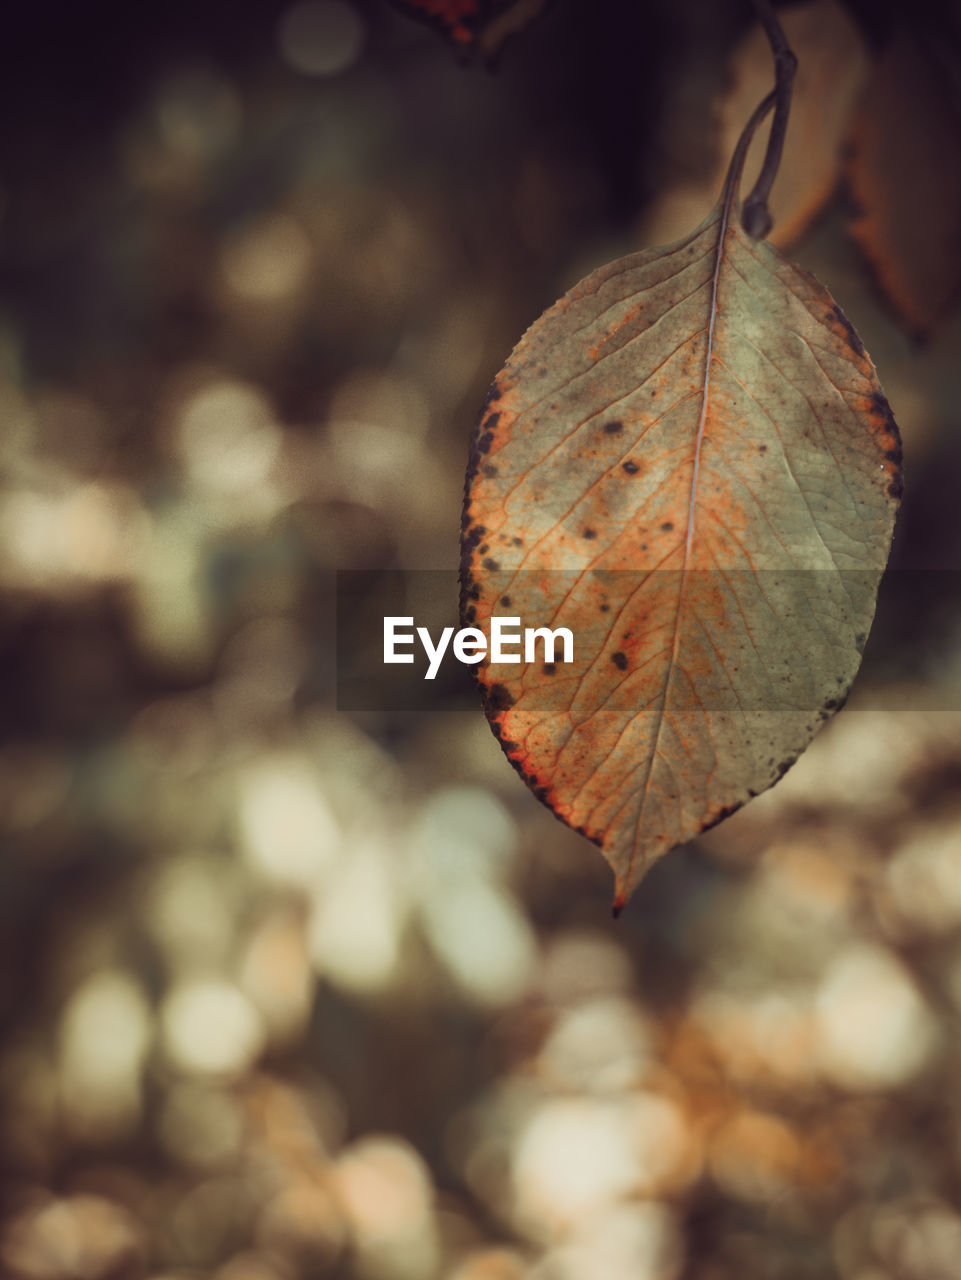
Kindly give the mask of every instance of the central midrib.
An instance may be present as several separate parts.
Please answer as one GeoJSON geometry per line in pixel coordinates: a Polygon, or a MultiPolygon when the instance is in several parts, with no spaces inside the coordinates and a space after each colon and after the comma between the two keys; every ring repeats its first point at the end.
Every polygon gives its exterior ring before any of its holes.
{"type": "Polygon", "coordinates": [[[718,219],[718,237],[712,276],[704,367],[701,388],[701,405],[694,445],[694,457],[689,499],[684,554],[673,626],[670,656],[657,716],[654,738],[649,755],[636,824],[634,842],[624,880],[625,886],[629,883],[639,848],[639,831],[644,812],[654,765],[657,755],[673,678],[676,667],[686,589],[693,544],[701,451],[707,420],[711,370],[713,361],[715,326],[718,310],[719,283],[733,198],[733,186],[728,183],[722,198],[718,219]]]}

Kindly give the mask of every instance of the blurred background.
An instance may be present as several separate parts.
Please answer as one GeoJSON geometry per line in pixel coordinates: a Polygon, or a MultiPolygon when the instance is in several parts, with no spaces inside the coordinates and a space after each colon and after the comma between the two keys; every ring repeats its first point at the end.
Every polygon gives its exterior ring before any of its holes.
{"type": "Polygon", "coordinates": [[[775,240],[830,287],[870,350],[905,437],[906,498],[877,622],[853,699],[775,790],[654,869],[616,926],[610,919],[611,877],[598,852],[540,808],[505,761],[480,712],[337,711],[333,580],[337,569],[454,569],[468,436],[489,382],[528,323],[583,273],[613,256],[683,235],[711,207],[736,133],[772,77],[748,4],[710,0],[557,0],[546,6],[424,0],[430,23],[376,0],[54,4],[5,11],[0,100],[0,1275],[9,1280],[941,1280],[961,1276],[961,562],[961,317],[961,51],[956,5],[790,5],[782,16],[801,61],[789,146],[774,200],[775,240]]]}

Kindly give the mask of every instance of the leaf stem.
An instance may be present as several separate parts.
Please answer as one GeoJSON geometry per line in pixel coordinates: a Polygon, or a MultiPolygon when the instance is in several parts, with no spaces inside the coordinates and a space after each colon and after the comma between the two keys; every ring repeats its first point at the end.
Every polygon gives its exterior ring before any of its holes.
{"type": "Polygon", "coordinates": [[[757,128],[771,110],[776,101],[776,93],[773,89],[755,109],[742,131],[729,164],[724,186],[722,203],[725,211],[729,211],[739,184],[747,152],[757,128]]]}
{"type": "MultiPolygon", "coordinates": [[[[752,0],[757,16],[768,38],[775,64],[774,115],[769,134],[766,154],[761,171],[751,191],[744,201],[742,212],[742,225],[746,233],[756,240],[765,237],[771,229],[772,221],[767,202],[781,159],[790,110],[794,75],[798,61],[790,47],[770,0],[752,0]]],[[[739,142],[736,156],[746,133],[749,141],[758,122],[753,116],[739,142]]]]}

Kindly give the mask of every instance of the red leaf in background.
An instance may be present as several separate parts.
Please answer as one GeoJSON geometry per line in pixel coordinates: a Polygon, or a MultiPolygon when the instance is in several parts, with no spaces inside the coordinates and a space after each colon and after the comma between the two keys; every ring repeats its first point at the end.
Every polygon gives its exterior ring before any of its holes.
{"type": "Polygon", "coordinates": [[[481,0],[392,0],[396,7],[437,27],[457,45],[467,46],[474,41],[480,18],[481,0]]]}
{"type": "Polygon", "coordinates": [[[507,37],[524,26],[536,16],[545,5],[546,0],[390,0],[402,12],[425,22],[444,34],[458,50],[464,52],[480,52],[485,58],[495,54],[507,37]]]}

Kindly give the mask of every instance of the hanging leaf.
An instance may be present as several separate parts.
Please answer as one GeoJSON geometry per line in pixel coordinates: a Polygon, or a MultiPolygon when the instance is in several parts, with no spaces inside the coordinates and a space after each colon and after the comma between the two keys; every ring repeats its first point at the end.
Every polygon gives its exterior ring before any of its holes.
{"type": "Polygon", "coordinates": [[[851,325],[823,286],[764,242],[754,241],[741,229],[737,188],[750,128],[744,132],[718,205],[692,233],[673,245],[626,257],[591,273],[531,326],[496,379],[472,441],[462,534],[462,620],[489,634],[492,616],[519,616],[526,627],[568,628],[574,636],[574,661],[481,662],[477,674],[491,726],[516,769],[558,817],[599,845],[616,875],[617,911],[656,858],[720,820],[781,776],[844,698],[858,667],[889,548],[901,485],[899,434],[870,360],[851,325]]]}

